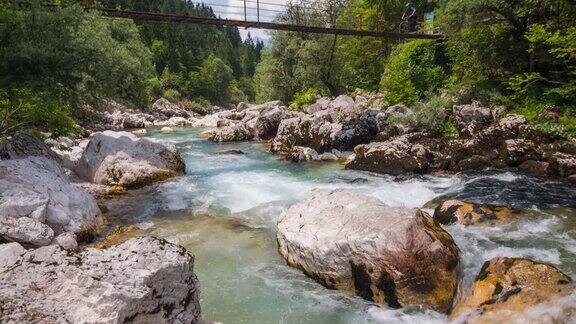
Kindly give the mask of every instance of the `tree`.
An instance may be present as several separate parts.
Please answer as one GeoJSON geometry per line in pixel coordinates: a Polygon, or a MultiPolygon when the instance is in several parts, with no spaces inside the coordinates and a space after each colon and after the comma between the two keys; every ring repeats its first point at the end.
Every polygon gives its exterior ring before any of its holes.
{"type": "Polygon", "coordinates": [[[446,68],[448,64],[444,59],[442,51],[443,47],[433,41],[423,40],[414,40],[400,45],[395,49],[386,63],[386,67],[381,82],[381,86],[387,100],[391,104],[402,103],[407,105],[411,105],[428,94],[432,94],[443,86],[447,78],[446,68]]]}
{"type": "MultiPolygon", "coordinates": [[[[251,78],[254,74],[254,68],[260,59],[260,52],[263,47],[262,42],[250,40],[242,41],[238,28],[234,27],[218,27],[194,24],[188,24],[148,22],[137,22],[144,42],[153,50],[156,73],[164,88],[160,91],[156,90],[152,93],[170,94],[175,100],[187,98],[174,97],[173,94],[180,94],[192,100],[209,97],[219,104],[229,104],[221,99],[229,96],[225,91],[222,96],[214,95],[219,89],[208,89],[209,84],[199,84],[198,73],[210,56],[214,56],[218,58],[227,66],[232,69],[234,80],[238,81],[247,77],[251,78]],[[169,78],[165,78],[165,71],[169,72],[169,78]],[[169,79],[171,82],[163,82],[169,79]]],[[[199,17],[216,17],[212,8],[206,5],[184,0],[102,0],[103,5],[107,7],[149,12],[158,12],[199,17]]]]}
{"type": "Polygon", "coordinates": [[[198,71],[190,72],[187,92],[190,97],[201,97],[217,104],[229,104],[231,85],[234,80],[233,70],[222,60],[214,55],[211,55],[205,59],[198,71]]]}
{"type": "Polygon", "coordinates": [[[47,9],[34,5],[30,8],[6,7],[0,9],[0,39],[3,45],[0,49],[0,84],[3,115],[12,117],[4,119],[10,123],[48,128],[58,133],[64,133],[70,130],[72,121],[71,116],[81,119],[85,103],[94,103],[103,98],[125,99],[141,105],[147,104],[146,82],[152,72],[151,53],[140,40],[137,28],[131,21],[116,19],[104,19],[96,13],[87,13],[79,6],[47,9]]]}

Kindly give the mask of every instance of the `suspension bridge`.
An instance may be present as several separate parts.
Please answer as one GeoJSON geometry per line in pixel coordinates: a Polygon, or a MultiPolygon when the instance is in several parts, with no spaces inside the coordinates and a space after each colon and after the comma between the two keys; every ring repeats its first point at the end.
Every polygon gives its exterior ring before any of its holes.
{"type": "MultiPolygon", "coordinates": [[[[378,37],[393,39],[442,39],[442,35],[437,33],[407,32],[384,30],[364,30],[339,27],[334,23],[329,23],[322,26],[314,26],[303,22],[298,18],[311,12],[321,15],[330,15],[327,9],[306,5],[307,0],[290,0],[286,3],[276,3],[259,0],[227,0],[226,4],[201,1],[188,1],[193,4],[206,6],[211,8],[216,17],[211,17],[196,15],[180,15],[168,13],[151,12],[115,9],[103,7],[92,6],[92,0],[87,0],[84,8],[101,12],[105,16],[131,19],[141,21],[148,21],[178,23],[201,24],[206,25],[261,29],[323,34],[378,37]],[[295,19],[278,19],[289,12],[296,13],[295,19]]],[[[49,6],[58,7],[53,5],[49,6]]]]}

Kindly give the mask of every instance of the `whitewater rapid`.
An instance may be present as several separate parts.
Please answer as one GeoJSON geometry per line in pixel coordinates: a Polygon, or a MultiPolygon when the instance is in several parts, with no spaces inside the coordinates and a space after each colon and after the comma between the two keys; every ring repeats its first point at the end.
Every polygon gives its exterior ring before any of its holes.
{"type": "MultiPolygon", "coordinates": [[[[178,129],[175,133],[167,134],[152,131],[149,136],[174,143],[179,147],[186,162],[186,176],[135,191],[106,203],[108,218],[121,225],[135,223],[149,233],[185,246],[196,258],[195,270],[201,282],[203,315],[205,319],[229,323],[445,323],[446,315],[420,308],[386,309],[344,292],[328,290],[285,264],[276,251],[275,228],[277,220],[283,209],[304,198],[317,188],[345,188],[371,195],[392,206],[421,207],[428,209],[431,201],[451,197],[483,203],[501,204],[526,210],[526,217],[500,226],[484,227],[453,225],[446,227],[460,247],[464,273],[462,287],[467,287],[478,272],[484,261],[497,256],[521,256],[553,264],[570,276],[576,276],[576,186],[565,182],[544,181],[509,172],[486,171],[448,176],[421,176],[396,178],[357,171],[344,170],[339,163],[320,163],[296,164],[281,160],[269,153],[262,143],[215,144],[201,138],[199,129],[178,129]],[[232,149],[241,151],[245,154],[214,154],[232,149]]],[[[528,318],[560,310],[557,304],[532,308],[523,315],[528,318]]],[[[576,297],[570,296],[560,302],[574,304],[576,297]]],[[[519,323],[527,319],[518,317],[519,323]]]]}

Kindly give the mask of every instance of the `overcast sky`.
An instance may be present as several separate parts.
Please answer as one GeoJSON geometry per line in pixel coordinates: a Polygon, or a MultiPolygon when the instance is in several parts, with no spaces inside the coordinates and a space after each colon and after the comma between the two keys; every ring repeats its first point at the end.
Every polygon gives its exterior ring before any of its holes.
{"type": "MultiPolygon", "coordinates": [[[[204,3],[208,5],[211,5],[216,15],[223,18],[244,20],[244,0],[193,0],[194,3],[204,3]]],[[[286,9],[283,7],[289,0],[260,0],[260,21],[269,21],[273,20],[275,15],[279,14],[279,11],[286,9]]],[[[249,32],[253,38],[258,38],[267,42],[270,37],[265,30],[239,28],[242,37],[245,38],[249,32]]],[[[256,21],[256,0],[246,0],[246,3],[248,20],[256,21]]]]}

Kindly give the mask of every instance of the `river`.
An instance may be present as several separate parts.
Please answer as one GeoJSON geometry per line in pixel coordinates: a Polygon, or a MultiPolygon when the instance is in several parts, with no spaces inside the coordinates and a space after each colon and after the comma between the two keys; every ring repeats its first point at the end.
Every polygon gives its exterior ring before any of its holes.
{"type": "MultiPolygon", "coordinates": [[[[107,216],[113,223],[136,224],[146,232],[185,246],[195,257],[195,270],[201,282],[202,311],[204,319],[230,323],[433,323],[447,322],[445,315],[419,308],[387,309],[363,300],[348,293],[326,289],[298,271],[287,266],[277,252],[275,228],[278,217],[284,208],[306,197],[316,188],[345,188],[372,195],[392,206],[428,207],[427,203],[444,197],[452,197],[483,203],[501,204],[526,210],[525,218],[495,227],[482,227],[454,225],[446,226],[461,250],[464,273],[462,287],[467,287],[474,278],[484,261],[496,256],[522,256],[553,264],[570,276],[576,275],[576,186],[565,182],[544,181],[509,172],[486,171],[476,174],[462,174],[447,176],[420,176],[396,178],[357,171],[345,170],[339,163],[319,163],[297,164],[281,160],[268,152],[265,144],[252,142],[224,144],[211,143],[200,136],[201,129],[181,128],[168,135],[152,130],[148,136],[175,143],[181,151],[186,163],[186,176],[134,191],[106,202],[107,216]],[[244,154],[215,154],[228,150],[241,150],[244,154]]],[[[554,312],[554,306],[536,310],[531,313],[554,312]]],[[[575,303],[572,295],[565,303],[575,303]]]]}

